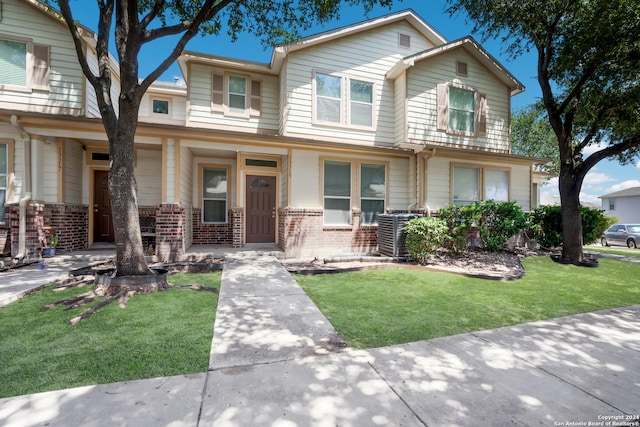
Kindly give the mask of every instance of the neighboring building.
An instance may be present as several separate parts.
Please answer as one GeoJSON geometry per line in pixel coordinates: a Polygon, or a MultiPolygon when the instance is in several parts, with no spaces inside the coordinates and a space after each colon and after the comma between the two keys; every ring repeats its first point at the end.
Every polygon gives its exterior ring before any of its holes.
{"type": "MultiPolygon", "coordinates": [[[[274,242],[290,256],[366,252],[377,246],[377,215],[383,212],[429,212],[451,203],[464,204],[483,199],[516,201],[525,211],[537,207],[539,178],[533,166],[544,161],[510,154],[510,97],[524,90],[521,83],[469,36],[449,43],[410,9],[303,39],[293,45],[276,48],[268,65],[185,51],[178,61],[187,85],[154,83],[143,100],[136,142],[136,175],[142,227],[161,258],[177,257],[192,245],[226,244],[238,247],[257,242],[274,242]]],[[[81,250],[95,243],[114,241],[105,181],[109,154],[93,90],[81,73],[67,29],[59,19],[37,0],[4,0],[0,25],[0,197],[6,204],[0,219],[11,230],[12,254],[34,257],[39,253],[43,225],[55,227],[60,235],[59,248],[81,250]],[[26,231],[20,239],[20,217],[26,218],[26,231]]],[[[94,34],[84,30],[85,47],[95,68],[94,34]]],[[[114,98],[118,92],[117,63],[113,62],[114,98]]]]}
{"type": "Polygon", "coordinates": [[[602,208],[607,216],[617,217],[619,223],[629,223],[640,224],[640,187],[633,187],[598,197],[602,199],[602,208]]]}

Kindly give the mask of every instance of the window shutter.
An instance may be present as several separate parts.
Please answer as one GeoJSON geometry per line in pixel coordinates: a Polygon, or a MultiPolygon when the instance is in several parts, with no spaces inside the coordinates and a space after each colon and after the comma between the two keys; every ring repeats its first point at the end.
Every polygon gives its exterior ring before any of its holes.
{"type": "Polygon", "coordinates": [[[212,74],[212,110],[217,110],[222,111],[224,104],[224,76],[220,74],[212,74]]]}
{"type": "Polygon", "coordinates": [[[49,46],[45,45],[33,44],[33,66],[31,70],[31,85],[33,89],[50,90],[50,50],[49,46]]]}
{"type": "Polygon", "coordinates": [[[251,80],[251,90],[250,111],[250,115],[255,116],[260,116],[261,112],[261,81],[257,80],[251,80]]]}
{"type": "Polygon", "coordinates": [[[437,87],[437,130],[448,130],[448,116],[449,94],[449,89],[448,85],[444,84],[439,84],[437,87]]]}
{"type": "Polygon", "coordinates": [[[475,100],[475,130],[476,136],[486,136],[487,129],[486,120],[486,112],[487,108],[486,99],[486,95],[478,93],[476,93],[475,100]]]}

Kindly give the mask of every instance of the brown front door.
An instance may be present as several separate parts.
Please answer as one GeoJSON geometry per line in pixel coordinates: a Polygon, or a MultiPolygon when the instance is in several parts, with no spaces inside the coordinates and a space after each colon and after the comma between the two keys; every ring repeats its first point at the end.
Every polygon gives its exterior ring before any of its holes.
{"type": "Polygon", "coordinates": [[[246,175],[246,243],[268,243],[275,242],[276,202],[276,178],[273,176],[264,176],[246,175]]]}
{"type": "Polygon", "coordinates": [[[94,242],[114,242],[114,235],[112,218],[108,187],[108,171],[95,170],[94,179],[94,242]]]}

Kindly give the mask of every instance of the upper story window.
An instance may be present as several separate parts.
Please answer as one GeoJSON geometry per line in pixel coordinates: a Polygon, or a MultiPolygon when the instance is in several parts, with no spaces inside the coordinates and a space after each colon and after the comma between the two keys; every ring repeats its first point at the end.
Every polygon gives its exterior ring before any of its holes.
{"type": "Polygon", "coordinates": [[[227,115],[248,118],[252,116],[260,116],[261,112],[261,99],[262,85],[260,80],[254,80],[247,76],[228,74],[218,74],[214,73],[212,76],[212,102],[211,107],[213,111],[221,111],[227,115]]]}
{"type": "Polygon", "coordinates": [[[442,84],[437,86],[437,128],[451,133],[472,136],[482,136],[486,135],[486,97],[471,88],[442,84]]]}
{"type": "Polygon", "coordinates": [[[44,45],[34,44],[29,39],[19,39],[0,37],[0,88],[29,91],[33,89],[49,90],[49,76],[50,72],[49,67],[49,46],[44,45]]]}
{"type": "Polygon", "coordinates": [[[609,199],[609,209],[610,211],[614,211],[615,209],[615,199],[609,199]]]}
{"type": "Polygon", "coordinates": [[[374,128],[374,97],[375,85],[370,82],[339,76],[320,73],[314,73],[314,122],[318,123],[370,129],[374,128]]]}
{"type": "Polygon", "coordinates": [[[8,168],[9,164],[8,151],[8,144],[0,143],[0,222],[5,222],[5,210],[4,206],[7,201],[8,187],[8,176],[9,172],[8,168]]]}
{"type": "Polygon", "coordinates": [[[481,200],[493,200],[497,202],[509,201],[509,191],[510,171],[501,169],[491,169],[487,168],[462,165],[454,165],[452,168],[452,203],[456,205],[468,205],[481,200]]]}
{"type": "Polygon", "coordinates": [[[152,99],[152,112],[153,114],[162,115],[169,115],[170,113],[170,101],[165,99],[152,99]]]}

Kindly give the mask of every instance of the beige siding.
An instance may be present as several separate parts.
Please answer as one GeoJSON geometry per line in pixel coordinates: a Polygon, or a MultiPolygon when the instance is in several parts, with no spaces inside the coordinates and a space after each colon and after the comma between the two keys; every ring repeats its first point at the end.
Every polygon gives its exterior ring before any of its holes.
{"type": "Polygon", "coordinates": [[[193,156],[190,149],[181,146],[180,151],[180,203],[185,206],[195,205],[193,198],[193,188],[195,184],[197,187],[197,181],[193,181],[194,172],[193,171],[193,156]]]}
{"type": "Polygon", "coordinates": [[[190,109],[188,116],[190,126],[208,128],[225,129],[257,133],[276,133],[278,129],[279,86],[278,77],[254,73],[235,72],[230,71],[232,75],[245,76],[253,80],[261,80],[261,116],[252,116],[248,118],[232,116],[218,111],[212,111],[211,105],[212,97],[212,73],[222,74],[229,70],[197,64],[192,64],[190,68],[191,72],[189,78],[189,101],[190,109]]]}
{"type": "Polygon", "coordinates": [[[139,118],[141,122],[156,123],[179,125],[184,125],[186,118],[186,96],[160,93],[149,93],[149,92],[143,96],[139,111],[139,118]],[[170,108],[169,115],[160,115],[153,113],[151,99],[160,99],[169,101],[170,108]]]}
{"type": "Polygon", "coordinates": [[[413,142],[422,142],[450,144],[465,147],[471,147],[508,152],[510,143],[509,136],[510,98],[507,87],[463,49],[458,49],[421,62],[409,70],[408,97],[408,139],[413,142]],[[480,137],[473,137],[450,134],[436,129],[436,95],[437,85],[449,82],[463,85],[487,96],[487,135],[480,137]],[[468,76],[464,78],[455,74],[456,60],[467,62],[468,66],[468,76]]]}
{"type": "Polygon", "coordinates": [[[385,79],[386,73],[403,57],[433,47],[407,23],[401,22],[343,38],[336,41],[290,54],[287,63],[286,89],[288,109],[284,110],[286,128],[284,134],[288,135],[337,141],[347,140],[351,143],[370,145],[374,143],[393,143],[395,134],[395,104],[393,84],[385,79]],[[374,82],[376,87],[375,100],[375,121],[373,130],[357,130],[344,127],[312,124],[313,108],[312,80],[314,71],[339,75],[374,82]],[[412,38],[412,48],[408,49],[398,47],[398,32],[410,34],[412,38]]]}
{"type": "MultiPolygon", "coordinates": [[[[323,204],[322,197],[322,184],[321,179],[322,169],[321,158],[343,161],[352,161],[352,168],[357,168],[354,156],[336,155],[329,153],[316,152],[303,150],[297,150],[292,152],[291,191],[291,206],[303,208],[322,208],[323,204]]],[[[373,163],[388,162],[387,208],[398,210],[406,209],[412,203],[411,199],[408,170],[409,166],[409,159],[397,158],[388,159],[370,155],[362,155],[357,157],[358,162],[365,163],[369,160],[373,163]]],[[[359,200],[356,196],[359,192],[356,182],[352,182],[352,208],[359,208],[359,200]]],[[[357,176],[359,171],[351,169],[357,176]]]]}
{"type": "Polygon", "coordinates": [[[516,201],[521,208],[527,212],[530,208],[530,170],[529,166],[523,165],[515,165],[498,161],[484,162],[446,158],[436,156],[427,161],[426,166],[425,207],[434,210],[444,207],[451,202],[450,197],[451,182],[450,181],[451,163],[461,163],[477,167],[489,168],[510,169],[510,201],[516,201]]]}
{"type": "Polygon", "coordinates": [[[406,76],[406,72],[394,80],[394,107],[395,111],[394,120],[394,129],[395,133],[394,140],[397,142],[405,142],[405,136],[406,118],[405,114],[406,110],[407,81],[406,76]]]}
{"type": "Polygon", "coordinates": [[[12,36],[30,39],[33,43],[46,45],[50,47],[50,90],[34,90],[30,92],[7,90],[0,90],[0,108],[7,108],[24,111],[73,114],[79,114],[83,106],[83,82],[81,70],[78,64],[73,44],[66,28],[61,24],[56,22],[50,17],[19,0],[4,0],[2,4],[2,18],[0,22],[0,36],[12,36]]]}
{"type": "Polygon", "coordinates": [[[65,139],[63,143],[65,144],[65,166],[64,179],[65,183],[64,187],[65,191],[64,198],[64,202],[74,204],[82,204],[83,171],[83,156],[82,145],[72,140],[65,139]]]}
{"type": "Polygon", "coordinates": [[[160,150],[144,150],[138,149],[136,151],[137,165],[135,169],[135,175],[138,187],[141,191],[138,191],[138,204],[141,206],[154,206],[161,203],[162,177],[162,159],[160,150]]]}

